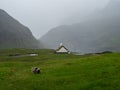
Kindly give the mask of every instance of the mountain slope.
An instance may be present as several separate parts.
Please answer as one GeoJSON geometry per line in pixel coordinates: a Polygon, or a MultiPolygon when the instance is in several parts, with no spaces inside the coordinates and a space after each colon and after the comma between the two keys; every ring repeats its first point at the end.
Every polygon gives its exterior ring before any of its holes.
{"type": "Polygon", "coordinates": [[[119,43],[120,35],[119,37],[120,29],[120,11],[119,13],[120,5],[120,1],[118,0],[111,0],[107,6],[102,10],[91,15],[89,19],[88,20],[81,23],[76,24],[67,26],[60,26],[55,28],[50,31],[39,40],[41,40],[46,44],[48,44],[50,48],[56,48],[61,42],[69,49],[74,52],[90,53],[93,52],[110,51],[120,51],[120,41],[119,43]]]}
{"type": "Polygon", "coordinates": [[[1,10],[0,11],[0,48],[3,48],[1,49],[6,48],[38,48],[40,47],[40,43],[34,38],[30,30],[26,27],[21,24],[16,20],[6,13],[5,11],[1,10]]]}

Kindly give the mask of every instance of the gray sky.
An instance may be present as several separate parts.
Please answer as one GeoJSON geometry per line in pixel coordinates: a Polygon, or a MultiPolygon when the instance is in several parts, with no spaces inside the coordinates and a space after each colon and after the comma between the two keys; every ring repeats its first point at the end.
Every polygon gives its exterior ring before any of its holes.
{"type": "Polygon", "coordinates": [[[107,4],[109,0],[0,0],[0,8],[5,10],[6,11],[13,17],[19,21],[23,24],[30,28],[33,34],[36,38],[39,38],[47,32],[52,28],[58,26],[64,19],[69,17],[78,12],[82,14],[90,13],[91,12],[102,7],[102,8],[107,4]]]}

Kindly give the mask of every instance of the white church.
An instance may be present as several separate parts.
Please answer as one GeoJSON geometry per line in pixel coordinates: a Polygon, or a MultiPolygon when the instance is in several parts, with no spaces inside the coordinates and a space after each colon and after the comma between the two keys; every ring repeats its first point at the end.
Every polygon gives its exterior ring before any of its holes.
{"type": "Polygon", "coordinates": [[[59,47],[58,48],[57,50],[56,48],[56,53],[66,53],[70,54],[70,51],[61,43],[59,47]]]}

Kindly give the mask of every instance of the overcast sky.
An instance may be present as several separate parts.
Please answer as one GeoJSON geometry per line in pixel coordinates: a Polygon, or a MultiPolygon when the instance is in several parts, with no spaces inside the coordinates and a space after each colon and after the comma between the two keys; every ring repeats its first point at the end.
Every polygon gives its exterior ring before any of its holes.
{"type": "Polygon", "coordinates": [[[13,17],[19,21],[23,24],[30,28],[33,34],[36,38],[39,38],[47,32],[52,28],[58,26],[64,19],[69,17],[73,14],[78,13],[76,12],[81,12],[81,14],[86,13],[84,14],[89,13],[95,10],[96,9],[102,8],[107,4],[109,0],[0,0],[0,8],[5,10],[6,11],[13,17]]]}

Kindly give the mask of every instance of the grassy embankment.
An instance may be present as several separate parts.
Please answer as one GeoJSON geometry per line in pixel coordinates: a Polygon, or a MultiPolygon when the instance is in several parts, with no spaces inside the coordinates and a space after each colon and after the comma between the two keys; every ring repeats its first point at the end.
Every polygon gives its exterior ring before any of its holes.
{"type": "Polygon", "coordinates": [[[91,55],[79,56],[63,54],[54,54],[52,50],[32,50],[16,49],[10,50],[1,50],[0,53],[0,90],[120,90],[120,53],[107,54],[99,55],[91,55]],[[36,53],[39,55],[35,57],[32,57],[26,56],[24,57],[12,57],[12,55],[19,54],[27,54],[30,53],[36,53]],[[42,74],[34,74],[30,71],[32,67],[40,67],[42,70],[42,74]]]}

